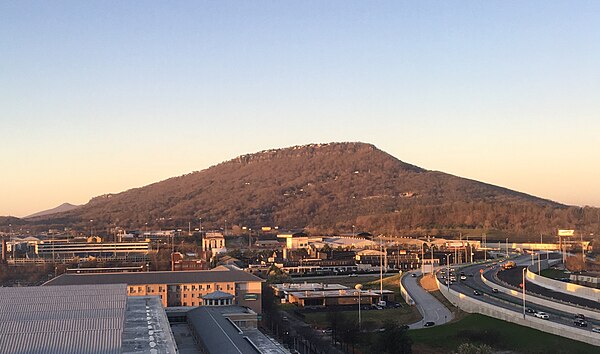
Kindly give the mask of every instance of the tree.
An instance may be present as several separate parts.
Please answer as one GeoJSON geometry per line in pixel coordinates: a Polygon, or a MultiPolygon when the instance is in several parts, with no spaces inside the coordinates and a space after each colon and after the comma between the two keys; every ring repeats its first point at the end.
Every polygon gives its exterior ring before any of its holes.
{"type": "Polygon", "coordinates": [[[491,354],[493,349],[489,346],[485,344],[480,344],[480,345],[469,343],[464,343],[460,345],[459,346],[455,352],[453,350],[452,354],[491,354]]]}
{"type": "Polygon", "coordinates": [[[373,346],[373,351],[376,352],[391,354],[412,354],[412,340],[407,333],[407,326],[403,326],[392,320],[386,320],[383,327],[383,331],[378,334],[375,340],[376,340],[373,346]]]}

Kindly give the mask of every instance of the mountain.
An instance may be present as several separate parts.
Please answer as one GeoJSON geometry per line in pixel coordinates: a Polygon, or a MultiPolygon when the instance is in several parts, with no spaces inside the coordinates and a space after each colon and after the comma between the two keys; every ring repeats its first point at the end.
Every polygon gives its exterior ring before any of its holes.
{"type": "Polygon", "coordinates": [[[79,207],[78,205],[74,205],[69,203],[63,203],[57,207],[50,209],[38,212],[25,217],[23,219],[35,218],[37,217],[53,215],[54,214],[73,210],[79,207]]]}
{"type": "Polygon", "coordinates": [[[317,232],[347,232],[354,224],[357,229],[384,233],[396,230],[420,230],[433,233],[435,229],[454,228],[478,228],[504,230],[514,233],[555,232],[556,228],[584,228],[599,234],[599,224],[595,218],[599,209],[572,207],[504,188],[435,171],[431,171],[403,162],[370,144],[360,143],[329,143],[275,149],[241,156],[203,170],[123,192],[95,197],[87,204],[67,212],[34,218],[36,223],[77,224],[83,225],[93,219],[95,223],[135,228],[144,227],[187,227],[189,221],[197,227],[200,217],[205,228],[220,228],[235,225],[255,228],[263,226],[278,226],[282,228],[305,228],[317,232]]]}

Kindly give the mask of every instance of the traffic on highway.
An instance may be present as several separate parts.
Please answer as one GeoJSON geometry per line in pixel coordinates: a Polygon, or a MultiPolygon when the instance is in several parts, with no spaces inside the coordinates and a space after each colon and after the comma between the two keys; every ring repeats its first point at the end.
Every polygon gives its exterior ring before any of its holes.
{"type": "MultiPolygon", "coordinates": [[[[588,318],[576,311],[570,312],[563,312],[556,309],[534,303],[530,301],[525,303],[524,309],[522,298],[501,292],[495,287],[491,287],[484,283],[481,278],[482,274],[488,282],[506,288],[512,288],[520,292],[523,285],[522,272],[523,266],[516,266],[529,264],[529,255],[517,257],[513,260],[514,264],[509,264],[509,269],[503,269],[498,262],[472,265],[464,267],[439,269],[436,273],[441,285],[450,286],[454,290],[459,292],[466,296],[509,310],[525,314],[525,318],[531,316],[580,329],[586,331],[600,332],[600,321],[588,318]]],[[[568,301],[570,306],[581,306],[581,308],[594,309],[598,310],[600,307],[596,302],[595,307],[589,306],[589,301],[562,293],[556,301],[568,301]]],[[[544,288],[535,285],[527,281],[525,287],[528,295],[535,295],[528,290],[530,286],[535,289],[536,294],[542,293],[546,297],[551,298],[552,294],[544,292],[544,288]]]]}

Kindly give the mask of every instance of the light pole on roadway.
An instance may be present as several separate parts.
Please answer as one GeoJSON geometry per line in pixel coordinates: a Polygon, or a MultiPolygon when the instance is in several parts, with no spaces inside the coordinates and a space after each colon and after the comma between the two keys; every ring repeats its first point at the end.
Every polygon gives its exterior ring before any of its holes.
{"type": "Polygon", "coordinates": [[[525,278],[525,274],[527,270],[527,267],[524,267],[522,271],[522,287],[523,313],[523,317],[525,320],[526,316],[526,291],[525,278]]]}

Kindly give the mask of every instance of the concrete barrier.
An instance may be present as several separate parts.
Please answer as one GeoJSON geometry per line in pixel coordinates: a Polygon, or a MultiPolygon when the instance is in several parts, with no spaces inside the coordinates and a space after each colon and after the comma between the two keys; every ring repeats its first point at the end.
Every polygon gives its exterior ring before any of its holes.
{"type": "MultiPolygon", "coordinates": [[[[600,312],[594,310],[571,305],[563,302],[558,302],[558,300],[551,300],[528,294],[526,294],[526,303],[531,303],[555,309],[562,312],[577,314],[583,314],[587,317],[598,320],[600,320],[600,312]]],[[[481,274],[481,279],[483,283],[491,288],[496,288],[501,293],[507,294],[522,300],[522,292],[514,289],[507,288],[492,282],[485,278],[484,274],[481,274]]]]}
{"type": "MultiPolygon", "coordinates": [[[[556,291],[579,297],[594,301],[600,302],[600,289],[597,289],[581,285],[564,282],[542,276],[529,271],[527,274],[527,279],[533,283],[546,288],[556,291]]],[[[531,266],[533,271],[536,267],[531,266]]]]}
{"type": "Polygon", "coordinates": [[[525,320],[520,312],[506,309],[472,298],[441,285],[436,276],[436,282],[441,292],[452,304],[469,313],[478,313],[509,322],[539,330],[556,335],[590,344],[596,346],[600,346],[600,335],[595,333],[537,318],[532,316],[527,316],[525,320]]]}
{"type": "Polygon", "coordinates": [[[409,272],[404,272],[400,279],[400,292],[402,297],[408,305],[413,306],[415,305],[415,302],[404,287],[402,281],[404,278],[408,273],[409,272]]]}

